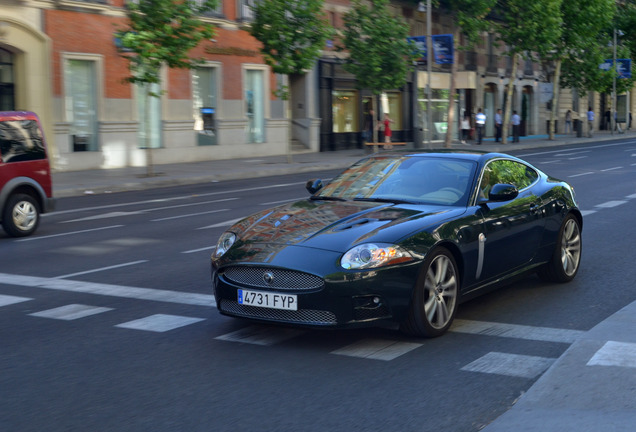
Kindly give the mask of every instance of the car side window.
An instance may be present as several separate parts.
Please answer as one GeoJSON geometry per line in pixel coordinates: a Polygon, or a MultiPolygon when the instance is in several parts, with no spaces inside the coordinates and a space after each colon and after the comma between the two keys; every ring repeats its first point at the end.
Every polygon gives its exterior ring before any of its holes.
{"type": "Polygon", "coordinates": [[[41,131],[36,121],[32,120],[8,120],[6,121],[0,121],[0,156],[4,163],[45,159],[46,155],[41,131]]]}
{"type": "Polygon", "coordinates": [[[499,183],[506,184],[513,184],[519,191],[529,186],[538,179],[538,173],[533,169],[525,164],[510,160],[502,160],[491,161],[484,169],[484,173],[480,185],[480,191],[485,197],[492,186],[499,183]]]}

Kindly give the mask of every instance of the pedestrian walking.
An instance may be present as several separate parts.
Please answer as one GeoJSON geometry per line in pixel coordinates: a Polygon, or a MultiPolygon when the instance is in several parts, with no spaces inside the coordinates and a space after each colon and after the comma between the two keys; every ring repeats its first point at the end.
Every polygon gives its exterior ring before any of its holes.
{"type": "Polygon", "coordinates": [[[520,126],[521,120],[519,115],[518,115],[516,110],[514,110],[511,118],[511,122],[513,133],[513,143],[518,143],[520,138],[519,139],[520,133],[520,126]]]}
{"type": "Polygon", "coordinates": [[[486,115],[483,113],[481,108],[479,108],[475,118],[475,120],[477,131],[477,144],[480,145],[482,144],[482,140],[485,126],[486,122],[486,115]]]}
{"type": "Polygon", "coordinates": [[[565,134],[571,133],[572,131],[572,114],[571,110],[567,110],[566,114],[565,115],[565,134]]]}
{"type": "Polygon", "coordinates": [[[595,117],[594,112],[591,107],[588,107],[587,117],[588,125],[588,137],[591,138],[593,137],[593,127],[594,119],[595,117]]]}
{"type": "Polygon", "coordinates": [[[389,117],[388,113],[385,113],[383,122],[384,128],[384,139],[385,143],[384,148],[387,149],[392,149],[393,147],[391,143],[392,133],[392,132],[390,124],[395,121],[393,120],[389,117]]]}
{"type": "Polygon", "coordinates": [[[469,140],[471,128],[470,118],[470,114],[466,113],[461,123],[462,138],[461,143],[463,144],[467,144],[468,139],[469,140]]]}
{"type": "Polygon", "coordinates": [[[497,109],[495,116],[495,127],[496,131],[495,142],[499,142],[502,137],[502,111],[501,109],[497,109]]]}

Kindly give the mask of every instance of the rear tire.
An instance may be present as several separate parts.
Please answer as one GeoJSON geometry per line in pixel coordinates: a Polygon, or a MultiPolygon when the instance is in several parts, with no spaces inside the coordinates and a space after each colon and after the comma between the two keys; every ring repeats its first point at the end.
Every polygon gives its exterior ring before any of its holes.
{"type": "Polygon", "coordinates": [[[551,260],[538,270],[539,275],[544,281],[563,283],[571,281],[577,274],[580,264],[582,248],[581,230],[579,221],[574,215],[569,214],[565,219],[559,231],[556,246],[551,260]]]}
{"type": "Polygon", "coordinates": [[[9,197],[6,203],[2,219],[2,225],[7,234],[13,237],[22,237],[31,235],[38,227],[40,219],[40,212],[39,207],[36,201],[32,196],[25,194],[16,194],[9,197]]]}
{"type": "Polygon", "coordinates": [[[439,336],[445,333],[451,325],[455,316],[458,301],[460,281],[456,263],[454,257],[447,249],[440,247],[432,251],[424,262],[414,290],[408,315],[406,319],[402,322],[400,327],[403,332],[414,336],[431,338],[439,336]]]}

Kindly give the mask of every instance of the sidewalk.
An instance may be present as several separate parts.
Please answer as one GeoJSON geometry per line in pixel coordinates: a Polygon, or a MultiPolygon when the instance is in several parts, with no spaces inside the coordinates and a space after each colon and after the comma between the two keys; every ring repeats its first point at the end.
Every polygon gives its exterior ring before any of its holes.
{"type": "MultiPolygon", "coordinates": [[[[316,153],[297,153],[292,155],[292,163],[287,163],[287,155],[235,159],[176,164],[154,165],[155,177],[146,177],[146,167],[131,167],[111,169],[64,172],[53,172],[54,197],[59,198],[89,194],[138,190],[160,187],[205,183],[227,180],[255,178],[292,173],[308,173],[307,179],[312,178],[311,172],[345,168],[374,150],[370,148],[316,153]]],[[[584,144],[590,142],[590,138],[578,138],[574,136],[557,135],[554,141],[548,140],[547,134],[538,136],[522,137],[520,143],[496,144],[492,138],[484,140],[482,145],[453,143],[452,148],[460,150],[465,149],[504,152],[521,149],[542,148],[577,143],[584,144]]],[[[610,135],[606,130],[595,134],[593,141],[636,137],[636,131],[629,131],[621,135],[610,135]]],[[[442,143],[434,143],[435,148],[442,148],[442,143]]]]}
{"type": "MultiPolygon", "coordinates": [[[[489,432],[623,432],[636,430],[636,301],[603,321],[572,344],[566,351],[510,409],[483,430],[489,432]]],[[[330,152],[293,154],[293,163],[288,163],[286,155],[181,164],[158,165],[153,168],[159,175],[148,178],[145,167],[53,173],[54,194],[57,198],[81,195],[202,183],[296,173],[307,173],[307,180],[315,176],[311,172],[345,168],[372,151],[365,149],[330,152]]],[[[636,131],[612,135],[607,131],[595,132],[593,139],[558,135],[554,141],[549,141],[546,136],[522,137],[520,143],[502,145],[486,138],[481,146],[455,143],[451,148],[504,152],[522,149],[543,149],[570,144],[584,145],[593,142],[636,138],[636,131]]]]}

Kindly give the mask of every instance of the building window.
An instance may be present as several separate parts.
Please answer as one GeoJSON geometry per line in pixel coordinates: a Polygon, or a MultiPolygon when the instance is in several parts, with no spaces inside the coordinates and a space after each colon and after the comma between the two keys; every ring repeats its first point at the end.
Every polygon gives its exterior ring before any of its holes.
{"type": "Polygon", "coordinates": [[[140,148],[162,148],[161,137],[162,128],[161,123],[161,101],[159,97],[149,95],[149,93],[154,94],[161,94],[160,84],[149,84],[150,88],[147,92],[148,85],[136,85],[135,87],[138,111],[139,119],[139,131],[138,136],[140,148]]]}
{"type": "Polygon", "coordinates": [[[332,92],[332,107],[333,129],[333,133],[354,132],[360,131],[358,119],[359,117],[358,102],[358,96],[357,91],[350,91],[336,90],[332,92]]]}
{"type": "Polygon", "coordinates": [[[218,67],[201,67],[193,71],[193,103],[195,124],[194,128],[197,132],[197,145],[214,145],[218,144],[217,138],[218,106],[217,98],[218,90],[218,67]]]}
{"type": "Polygon", "coordinates": [[[72,146],[72,151],[76,152],[87,151],[98,151],[98,123],[97,100],[97,90],[98,84],[96,66],[96,61],[79,59],[67,58],[64,63],[65,107],[66,120],[70,125],[70,135],[72,146]]]}
{"type": "Polygon", "coordinates": [[[238,8],[237,15],[239,20],[244,21],[252,21],[254,18],[254,13],[252,9],[259,0],[238,0],[238,8]]]}
{"type": "Polygon", "coordinates": [[[261,143],[265,141],[265,97],[266,93],[265,84],[265,71],[256,69],[247,69],[245,76],[245,85],[244,89],[245,105],[245,110],[248,122],[247,127],[247,141],[250,143],[261,143]]]}
{"type": "Polygon", "coordinates": [[[381,105],[381,115],[380,119],[383,119],[385,113],[388,113],[392,121],[393,119],[392,130],[402,130],[402,102],[401,93],[388,92],[382,94],[380,99],[381,105]]]}
{"type": "Polygon", "coordinates": [[[15,110],[15,95],[14,80],[13,57],[12,53],[4,49],[0,48],[0,111],[8,111],[15,110]]]}

